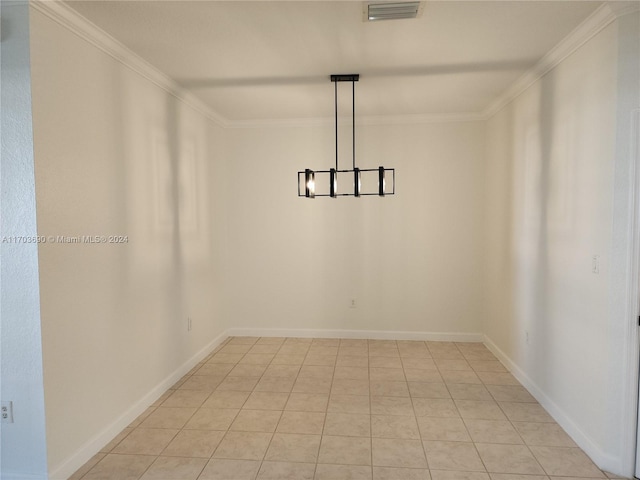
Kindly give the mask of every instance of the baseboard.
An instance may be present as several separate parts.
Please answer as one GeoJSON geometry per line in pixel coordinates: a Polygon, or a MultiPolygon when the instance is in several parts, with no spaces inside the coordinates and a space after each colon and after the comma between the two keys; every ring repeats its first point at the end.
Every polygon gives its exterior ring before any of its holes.
{"type": "Polygon", "coordinates": [[[334,338],[398,340],[441,341],[470,342],[484,342],[484,335],[479,333],[431,332],[397,331],[358,330],[324,329],[283,329],[261,328],[230,328],[226,333],[230,336],[289,337],[310,338],[334,338]]]}
{"type": "MultiPolygon", "coordinates": [[[[90,440],[78,451],[65,461],[51,469],[49,480],[66,480],[89,460],[151,405],[163,394],[228,337],[228,332],[223,332],[199,351],[130,407],[126,412],[110,425],[90,440]]],[[[15,480],[24,479],[34,479],[37,477],[15,477],[15,480]]],[[[13,476],[6,479],[13,480],[13,476]]],[[[3,473],[2,480],[5,478],[3,473]]]]}
{"type": "Polygon", "coordinates": [[[621,471],[620,459],[604,453],[590,437],[583,432],[565,411],[549,398],[541,388],[511,359],[488,337],[484,335],[484,342],[487,347],[503,364],[512,374],[533,396],[565,431],[573,440],[592,460],[600,469],[611,472],[621,471]]]}

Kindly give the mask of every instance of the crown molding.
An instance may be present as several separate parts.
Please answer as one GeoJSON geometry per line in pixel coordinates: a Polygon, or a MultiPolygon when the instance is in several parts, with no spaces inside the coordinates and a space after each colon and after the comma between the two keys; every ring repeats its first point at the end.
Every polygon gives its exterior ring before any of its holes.
{"type": "MultiPolygon", "coordinates": [[[[461,113],[459,114],[422,114],[400,115],[360,116],[357,119],[357,125],[403,125],[437,123],[471,122],[484,121],[485,117],[483,115],[474,113],[461,113]]],[[[335,121],[334,117],[312,117],[306,118],[266,119],[244,120],[234,120],[228,121],[227,127],[240,129],[245,128],[281,128],[302,127],[335,126],[335,121]]],[[[348,126],[352,124],[352,118],[350,117],[339,117],[338,121],[340,125],[348,126]]]]}
{"type": "Polygon", "coordinates": [[[58,0],[38,0],[30,2],[30,6],[35,10],[45,15],[125,66],[191,107],[216,124],[223,127],[227,126],[228,121],[168,76],[136,54],[123,44],[81,15],[63,2],[58,0]]]}
{"type": "Polygon", "coordinates": [[[534,83],[545,75],[597,34],[608,25],[619,17],[639,9],[638,2],[606,2],[597,9],[570,33],[565,37],[532,67],[517,80],[502,94],[485,109],[482,115],[485,119],[489,119],[525,91],[534,83]]]}

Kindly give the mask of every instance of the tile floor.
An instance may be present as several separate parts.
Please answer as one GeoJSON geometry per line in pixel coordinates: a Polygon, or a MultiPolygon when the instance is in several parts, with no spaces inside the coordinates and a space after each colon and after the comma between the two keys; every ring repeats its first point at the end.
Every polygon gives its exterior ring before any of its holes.
{"type": "Polygon", "coordinates": [[[517,381],[482,344],[412,341],[231,337],[155,402],[152,406],[69,479],[74,480],[466,480],[570,480],[598,478],[620,478],[602,473],[517,381]]]}

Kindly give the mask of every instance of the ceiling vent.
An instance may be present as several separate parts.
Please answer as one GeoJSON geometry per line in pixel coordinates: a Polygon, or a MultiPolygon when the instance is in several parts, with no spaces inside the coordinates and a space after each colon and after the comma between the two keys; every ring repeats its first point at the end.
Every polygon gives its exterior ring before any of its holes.
{"type": "Polygon", "coordinates": [[[394,2],[382,3],[378,2],[365,4],[366,9],[365,13],[367,21],[392,20],[395,19],[408,19],[418,17],[421,12],[422,2],[418,1],[413,1],[411,2],[394,2]]]}

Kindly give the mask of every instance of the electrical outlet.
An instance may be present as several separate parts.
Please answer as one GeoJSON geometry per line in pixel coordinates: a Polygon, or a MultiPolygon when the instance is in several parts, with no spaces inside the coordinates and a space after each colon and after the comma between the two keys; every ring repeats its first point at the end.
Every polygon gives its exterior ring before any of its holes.
{"type": "Polygon", "coordinates": [[[1,418],[1,423],[14,423],[13,416],[13,401],[2,401],[0,406],[1,418]]]}
{"type": "Polygon", "coordinates": [[[530,344],[530,340],[529,333],[528,331],[525,331],[525,336],[526,344],[530,344]]]}
{"type": "Polygon", "coordinates": [[[187,322],[187,327],[188,331],[191,331],[192,329],[192,321],[191,317],[188,317],[187,322]]]}
{"type": "Polygon", "coordinates": [[[351,299],[350,301],[349,308],[355,309],[356,307],[356,299],[351,299]]]}
{"type": "Polygon", "coordinates": [[[597,274],[601,273],[600,272],[600,256],[598,255],[593,255],[592,258],[592,273],[597,274]]]}

